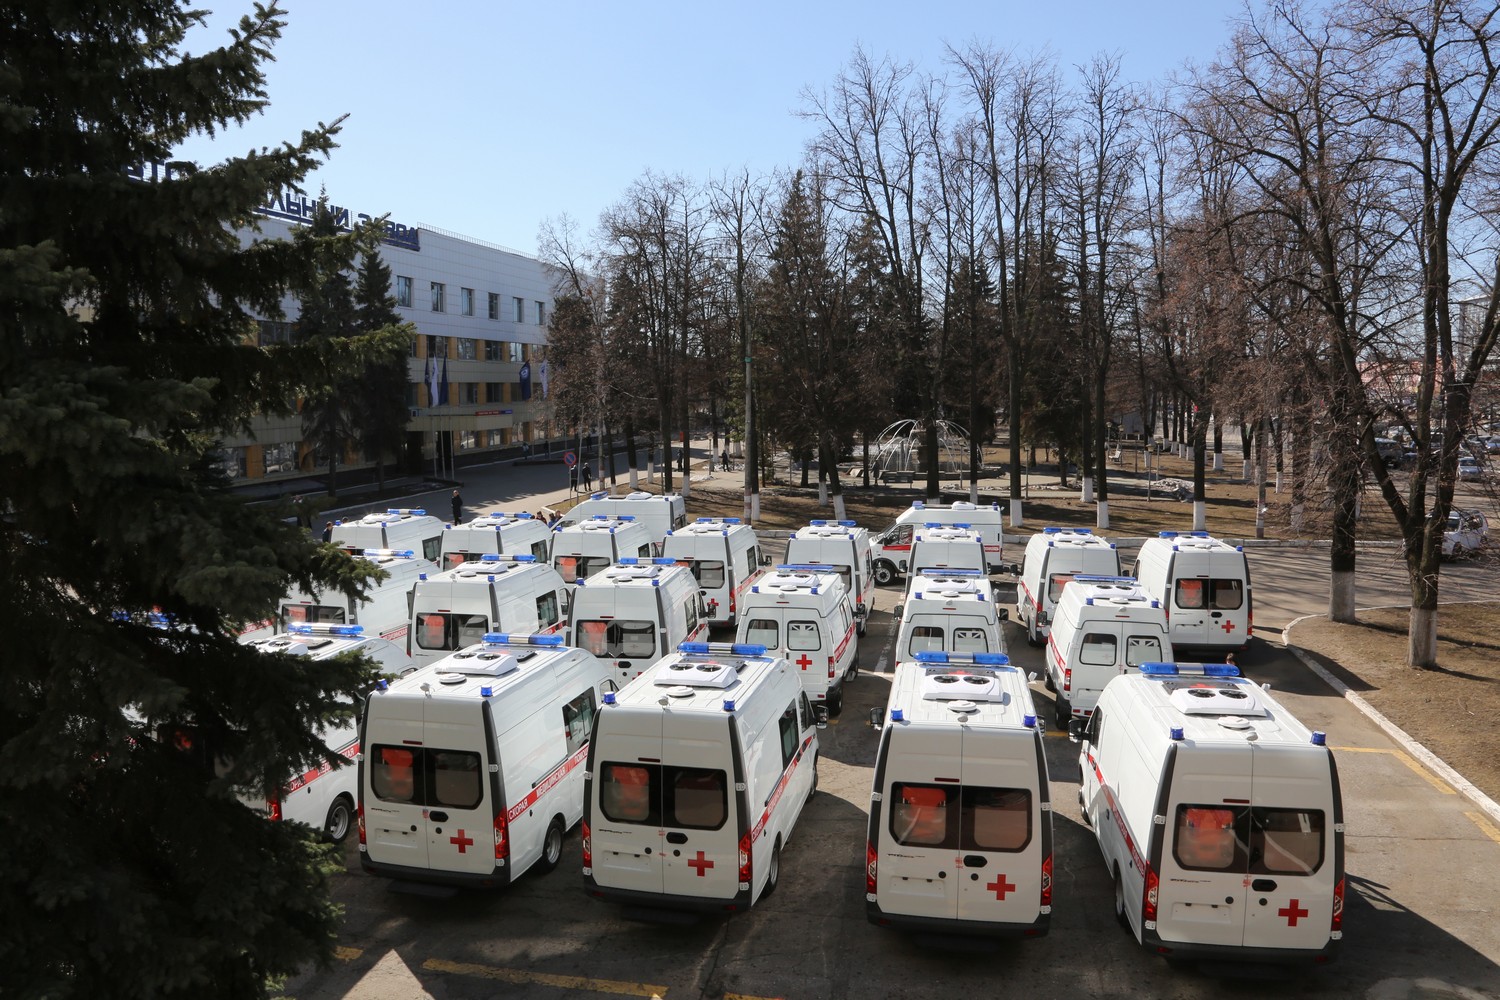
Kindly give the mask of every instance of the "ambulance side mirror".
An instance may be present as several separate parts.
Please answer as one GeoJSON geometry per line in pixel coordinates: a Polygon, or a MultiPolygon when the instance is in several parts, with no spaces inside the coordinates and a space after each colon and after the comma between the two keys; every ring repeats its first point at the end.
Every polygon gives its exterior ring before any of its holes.
{"type": "Polygon", "coordinates": [[[1069,721],[1068,732],[1069,738],[1072,743],[1079,743],[1086,733],[1087,725],[1087,719],[1075,718],[1069,721]]]}
{"type": "Polygon", "coordinates": [[[1008,610],[1004,608],[1000,608],[998,611],[998,617],[1001,622],[1009,622],[1009,614],[1008,610]]]}
{"type": "Polygon", "coordinates": [[[819,729],[826,729],[829,714],[827,706],[823,704],[819,704],[813,706],[813,711],[816,727],[819,729]]]}
{"type": "Polygon", "coordinates": [[[870,710],[869,719],[870,726],[877,731],[882,729],[884,718],[884,709],[877,707],[870,710]]]}
{"type": "Polygon", "coordinates": [[[774,564],[774,558],[770,555],[762,555],[759,562],[759,565],[764,566],[770,566],[774,564]]]}
{"type": "Polygon", "coordinates": [[[1019,576],[1022,574],[1022,566],[1018,563],[1010,565],[1007,569],[1012,575],[1019,576]]]}
{"type": "Polygon", "coordinates": [[[893,616],[896,621],[901,621],[903,617],[904,604],[897,604],[893,611],[893,616]]]}

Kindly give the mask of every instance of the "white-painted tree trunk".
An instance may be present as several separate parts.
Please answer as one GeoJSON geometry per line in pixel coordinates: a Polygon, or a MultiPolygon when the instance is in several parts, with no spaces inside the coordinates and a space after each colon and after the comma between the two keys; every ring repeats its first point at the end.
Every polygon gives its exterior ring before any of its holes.
{"type": "Polygon", "coordinates": [[[751,496],[751,517],[752,523],[760,521],[760,494],[757,492],[751,496]]]}
{"type": "Polygon", "coordinates": [[[1253,481],[1252,476],[1253,473],[1252,462],[1247,458],[1242,461],[1242,468],[1241,477],[1244,482],[1249,483],[1253,481]]]}
{"type": "Polygon", "coordinates": [[[971,479],[969,489],[969,499],[971,503],[979,504],[979,490],[977,480],[971,479]]]}
{"type": "Polygon", "coordinates": [[[1292,505],[1290,513],[1290,526],[1293,534],[1300,534],[1303,528],[1305,513],[1305,504],[1300,503],[1292,505]]]}
{"type": "Polygon", "coordinates": [[[1437,633],[1437,610],[1412,607],[1409,622],[1408,666],[1436,665],[1437,661],[1436,647],[1437,633]]]}
{"type": "Polygon", "coordinates": [[[1193,503],[1193,530],[1197,531],[1206,530],[1206,501],[1196,500],[1193,503]]]}
{"type": "Polygon", "coordinates": [[[1215,452],[1213,458],[1212,471],[1219,472],[1224,472],[1224,462],[1222,452],[1215,452]]]}
{"type": "Polygon", "coordinates": [[[1356,572],[1350,570],[1334,571],[1331,576],[1329,596],[1329,616],[1332,621],[1351,623],[1355,621],[1356,601],[1356,572]]]}
{"type": "Polygon", "coordinates": [[[1106,500],[1100,500],[1096,507],[1096,527],[1101,530],[1110,528],[1109,517],[1109,502],[1106,500]]]}
{"type": "Polygon", "coordinates": [[[632,466],[628,473],[628,480],[630,491],[635,492],[638,488],[638,474],[639,470],[632,466]]]}
{"type": "Polygon", "coordinates": [[[820,480],[818,484],[818,507],[826,507],[829,502],[829,495],[826,481],[820,480]]]}
{"type": "Polygon", "coordinates": [[[1092,503],[1094,498],[1093,477],[1089,476],[1084,476],[1081,481],[1081,502],[1085,504],[1092,503]]]}
{"type": "Polygon", "coordinates": [[[1022,506],[1022,500],[1018,498],[1012,498],[1009,502],[1009,511],[1010,525],[1013,527],[1019,527],[1023,526],[1022,506]]]}
{"type": "Polygon", "coordinates": [[[844,495],[841,493],[834,497],[833,503],[835,520],[841,521],[846,519],[846,509],[844,495]]]}
{"type": "Polygon", "coordinates": [[[1278,494],[1282,493],[1282,474],[1279,469],[1275,474],[1275,479],[1274,492],[1278,494]]]}
{"type": "Polygon", "coordinates": [[[681,495],[685,500],[689,499],[691,487],[691,475],[690,470],[682,475],[682,480],[681,495]]]}

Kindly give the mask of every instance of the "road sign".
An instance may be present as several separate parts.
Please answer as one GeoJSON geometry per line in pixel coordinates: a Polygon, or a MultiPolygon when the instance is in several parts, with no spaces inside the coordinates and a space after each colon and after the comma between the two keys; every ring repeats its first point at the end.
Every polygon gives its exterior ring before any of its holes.
{"type": "Polygon", "coordinates": [[[566,466],[571,469],[577,464],[577,455],[572,451],[567,451],[563,457],[563,460],[566,466]]]}

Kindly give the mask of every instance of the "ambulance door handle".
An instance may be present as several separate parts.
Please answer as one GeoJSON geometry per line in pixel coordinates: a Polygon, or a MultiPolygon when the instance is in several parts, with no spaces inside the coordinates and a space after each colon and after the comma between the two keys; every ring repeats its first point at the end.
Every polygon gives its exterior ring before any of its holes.
{"type": "Polygon", "coordinates": [[[448,821],[448,814],[445,812],[437,811],[433,811],[429,813],[430,820],[441,823],[448,821]]]}
{"type": "Polygon", "coordinates": [[[987,862],[987,858],[982,855],[968,855],[963,858],[964,866],[970,868],[982,868],[986,866],[987,862]]]}
{"type": "Polygon", "coordinates": [[[685,844],[689,839],[685,833],[677,832],[671,832],[666,835],[667,842],[675,844],[685,844]]]}
{"type": "Polygon", "coordinates": [[[1251,884],[1252,891],[1261,892],[1272,892],[1276,890],[1277,884],[1273,879],[1254,879],[1251,884]]]}

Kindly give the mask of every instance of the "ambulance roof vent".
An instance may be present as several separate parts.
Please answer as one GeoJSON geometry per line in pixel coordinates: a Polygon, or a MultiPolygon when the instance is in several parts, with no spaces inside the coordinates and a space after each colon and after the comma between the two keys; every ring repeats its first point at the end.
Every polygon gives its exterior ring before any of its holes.
{"type": "Polygon", "coordinates": [[[921,686],[921,695],[924,700],[965,703],[972,705],[976,702],[1005,703],[1006,697],[997,678],[989,672],[969,672],[940,668],[925,671],[921,686]]]}
{"type": "Polygon", "coordinates": [[[659,671],[654,682],[658,686],[672,687],[685,686],[690,690],[694,688],[705,688],[726,689],[737,680],[737,669],[732,665],[710,660],[683,659],[663,666],[659,671]]]}
{"type": "MultiPolygon", "coordinates": [[[[294,655],[310,655],[312,644],[289,637],[275,637],[261,640],[257,644],[263,651],[284,653],[294,655]]],[[[317,645],[324,645],[329,640],[325,639],[317,645]]]]}
{"type": "Polygon", "coordinates": [[[1169,683],[1169,700],[1178,711],[1188,715],[1219,716],[1221,725],[1238,729],[1246,728],[1245,717],[1267,717],[1270,713],[1257,699],[1250,685],[1210,681],[1169,683]],[[1229,724],[1224,720],[1238,718],[1240,724],[1229,724]]]}
{"type": "Polygon", "coordinates": [[[482,676],[495,677],[504,676],[519,669],[520,661],[514,653],[481,646],[472,647],[452,655],[444,665],[448,668],[439,676],[443,683],[459,683],[444,678],[451,675],[461,678],[468,676],[482,676]]]}
{"type": "Polygon", "coordinates": [[[510,570],[517,568],[520,564],[507,557],[507,561],[503,562],[495,561],[472,561],[461,564],[452,571],[455,578],[470,579],[487,577],[492,578],[497,575],[505,574],[510,570]]]}
{"type": "Polygon", "coordinates": [[[677,698],[685,698],[693,696],[697,690],[691,686],[681,685],[667,687],[665,694],[670,697],[677,698]]]}
{"type": "Polygon", "coordinates": [[[965,714],[978,711],[979,706],[975,702],[967,700],[948,701],[946,707],[956,714],[965,714]]]}
{"type": "Polygon", "coordinates": [[[664,571],[664,567],[658,565],[640,564],[633,559],[628,562],[623,558],[605,571],[604,575],[606,579],[619,582],[654,580],[664,571]]]}
{"type": "Polygon", "coordinates": [[[783,570],[779,569],[764,577],[761,582],[752,588],[756,593],[779,590],[787,592],[810,588],[813,593],[817,593],[818,575],[812,572],[783,570]]]}
{"type": "Polygon", "coordinates": [[[629,500],[647,500],[654,499],[656,495],[642,491],[637,491],[627,495],[624,499],[629,500]]]}

